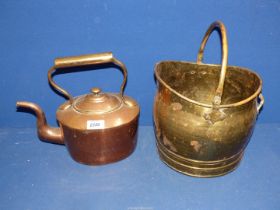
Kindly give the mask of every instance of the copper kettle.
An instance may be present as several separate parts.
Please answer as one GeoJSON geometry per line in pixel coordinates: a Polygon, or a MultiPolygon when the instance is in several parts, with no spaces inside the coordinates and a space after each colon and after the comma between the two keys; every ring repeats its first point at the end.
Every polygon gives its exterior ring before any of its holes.
{"type": "Polygon", "coordinates": [[[17,107],[27,108],[33,110],[37,117],[37,121],[38,135],[41,140],[53,143],[61,144],[65,144],[70,154],[75,161],[90,165],[99,165],[114,162],[125,158],[133,152],[137,141],[137,135],[138,121],[140,109],[136,101],[129,97],[123,95],[124,89],[127,79],[127,71],[125,65],[114,57],[112,52],[105,53],[59,58],[55,59],[54,66],[48,72],[48,79],[51,86],[70,99],[59,107],[56,114],[59,128],[50,127],[47,123],[44,113],[39,106],[33,103],[21,101],[17,102],[17,107]],[[52,78],[54,72],[71,67],[87,66],[108,63],[112,63],[119,67],[123,71],[124,78],[120,89],[120,93],[104,93],[98,88],[92,88],[91,93],[76,97],[72,97],[68,92],[57,85],[52,78]]]}

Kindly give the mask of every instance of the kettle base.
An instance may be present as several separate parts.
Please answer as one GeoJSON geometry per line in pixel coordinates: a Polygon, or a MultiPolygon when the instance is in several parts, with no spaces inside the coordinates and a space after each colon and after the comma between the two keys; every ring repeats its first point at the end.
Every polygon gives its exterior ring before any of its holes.
{"type": "Polygon", "coordinates": [[[239,163],[240,163],[243,156],[243,151],[242,151],[235,155],[229,158],[221,160],[213,161],[201,161],[189,159],[178,155],[170,151],[161,145],[161,143],[157,141],[157,146],[159,155],[161,160],[168,166],[172,169],[181,173],[187,175],[195,177],[215,177],[224,175],[231,172],[238,167],[239,163]]]}

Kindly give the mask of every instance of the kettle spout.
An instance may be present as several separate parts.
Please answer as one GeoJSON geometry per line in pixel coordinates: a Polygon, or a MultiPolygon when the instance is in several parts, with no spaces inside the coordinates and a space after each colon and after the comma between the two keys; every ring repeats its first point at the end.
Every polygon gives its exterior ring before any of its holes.
{"type": "Polygon", "coordinates": [[[44,112],[42,110],[38,105],[33,103],[21,101],[20,101],[16,103],[17,108],[18,107],[30,109],[35,112],[35,113],[37,117],[37,129],[38,137],[43,141],[45,141],[57,144],[64,144],[64,142],[62,132],[60,128],[50,127],[47,123],[44,112]]]}

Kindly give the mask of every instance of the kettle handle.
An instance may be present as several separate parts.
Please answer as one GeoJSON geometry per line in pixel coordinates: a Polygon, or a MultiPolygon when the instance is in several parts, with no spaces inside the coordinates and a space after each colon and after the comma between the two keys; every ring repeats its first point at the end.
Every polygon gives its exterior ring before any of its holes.
{"type": "Polygon", "coordinates": [[[92,54],[76,56],[57,58],[56,58],[54,62],[54,66],[49,69],[48,74],[48,80],[52,87],[59,91],[60,92],[69,99],[72,104],[73,100],[73,96],[70,94],[65,90],[59,86],[53,81],[52,76],[53,72],[59,69],[73,67],[85,66],[90,65],[95,65],[99,64],[112,63],[116,65],[117,66],[119,66],[123,73],[124,78],[120,89],[120,93],[123,98],[124,90],[124,88],[126,84],[127,80],[127,71],[126,67],[122,62],[118,60],[113,56],[112,52],[106,52],[104,53],[92,54]]]}
{"type": "Polygon", "coordinates": [[[220,33],[221,42],[222,46],[222,58],[221,71],[218,86],[216,90],[215,95],[213,101],[213,105],[218,107],[221,103],[221,99],[222,97],[224,84],[227,66],[228,60],[228,44],[227,40],[226,29],[224,25],[221,21],[214,21],[209,27],[205,34],[201,43],[197,58],[197,63],[200,64],[202,63],[204,50],[207,42],[212,32],[216,29],[218,29],[220,33]]]}

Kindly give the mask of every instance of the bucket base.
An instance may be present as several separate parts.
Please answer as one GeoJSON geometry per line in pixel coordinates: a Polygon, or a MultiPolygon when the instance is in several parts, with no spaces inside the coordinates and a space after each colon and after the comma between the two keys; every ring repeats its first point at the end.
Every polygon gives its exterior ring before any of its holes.
{"type": "Polygon", "coordinates": [[[172,169],[184,174],[187,175],[195,177],[215,177],[224,175],[232,171],[236,168],[237,168],[243,156],[243,150],[237,154],[229,158],[216,161],[201,161],[190,159],[180,156],[165,148],[161,143],[157,141],[157,146],[159,154],[160,157],[163,162],[172,169]]]}

